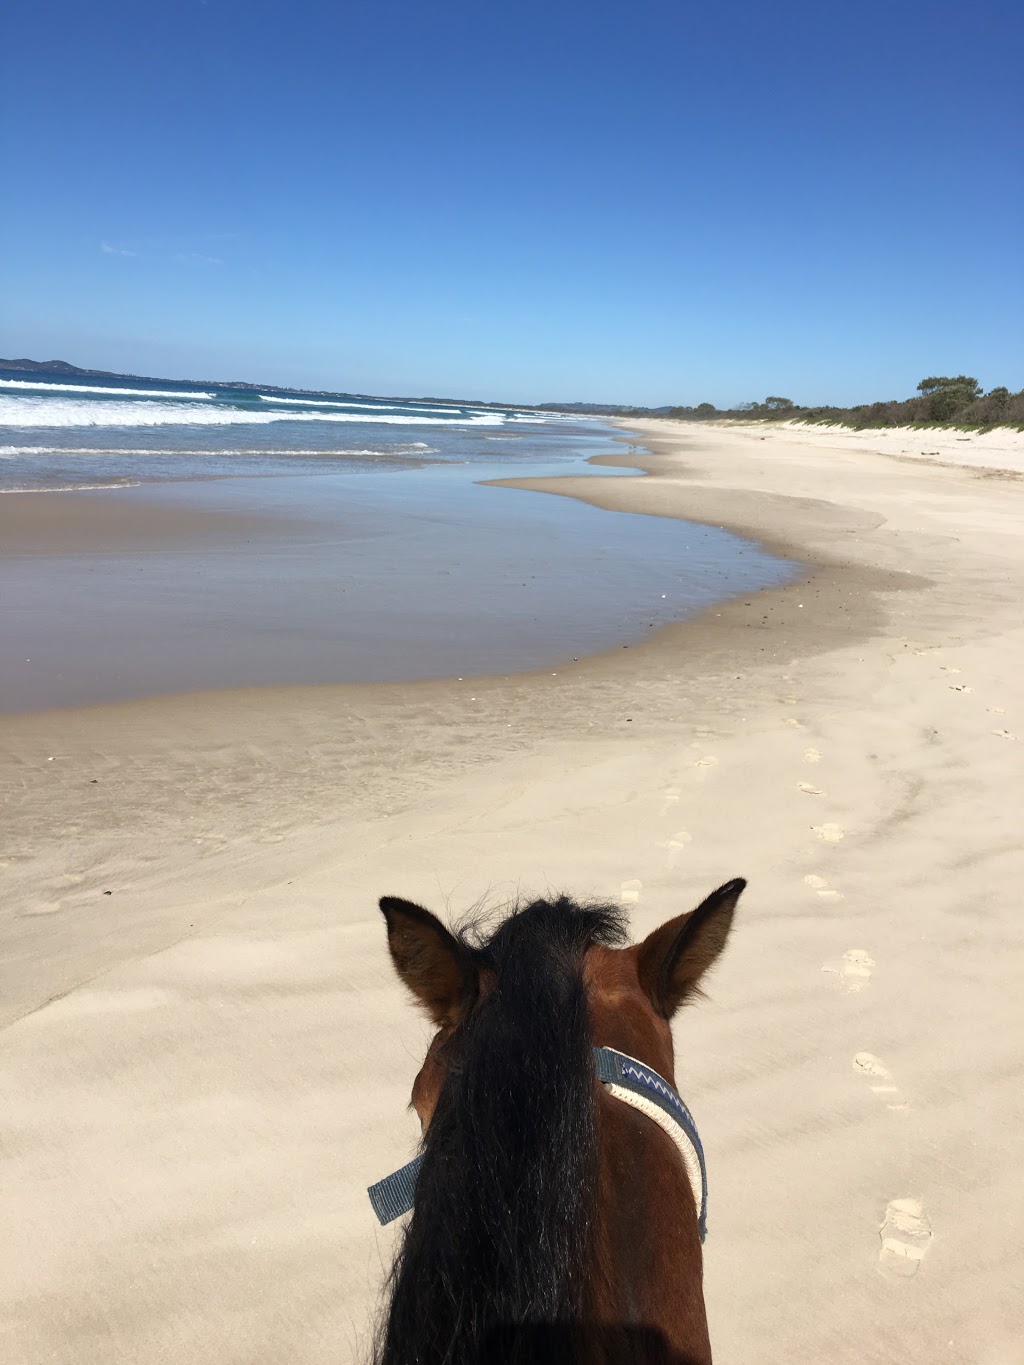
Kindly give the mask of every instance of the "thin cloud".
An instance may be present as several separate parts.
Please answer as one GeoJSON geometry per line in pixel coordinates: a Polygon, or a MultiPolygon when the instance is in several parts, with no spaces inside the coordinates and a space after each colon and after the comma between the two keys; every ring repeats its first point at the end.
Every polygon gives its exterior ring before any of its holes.
{"type": "Polygon", "coordinates": [[[111,244],[107,242],[101,242],[101,251],[106,254],[127,257],[136,257],[138,253],[129,249],[111,244]]]}

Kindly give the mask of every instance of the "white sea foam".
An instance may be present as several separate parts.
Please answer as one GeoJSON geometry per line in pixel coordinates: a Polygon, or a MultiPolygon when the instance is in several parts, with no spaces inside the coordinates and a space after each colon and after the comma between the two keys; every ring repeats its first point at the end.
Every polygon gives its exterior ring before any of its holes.
{"type": "Polygon", "coordinates": [[[379,458],[420,458],[427,453],[438,453],[435,449],[422,442],[411,442],[389,447],[383,450],[363,448],[274,448],[258,447],[243,449],[220,448],[216,449],[174,448],[74,447],[0,445],[0,458],[18,458],[28,456],[96,456],[221,457],[228,458],[236,456],[298,457],[328,457],[363,456],[379,458]]]}
{"type": "Polygon", "coordinates": [[[76,401],[67,399],[0,396],[0,427],[41,428],[72,427],[122,427],[176,425],[263,425],[281,421],[351,422],[369,424],[440,426],[498,426],[504,423],[503,415],[449,418],[385,413],[374,414],[328,411],[284,413],[190,404],[173,405],[154,402],[134,402],[116,403],[99,400],[76,401]]]}
{"type": "Polygon", "coordinates": [[[0,496],[23,493],[56,493],[70,491],[109,491],[142,486],[141,481],[130,481],[96,484],[81,484],[51,485],[40,487],[18,487],[6,489],[0,489],[0,496]]]}
{"type": "Polygon", "coordinates": [[[168,399],[177,399],[208,400],[216,398],[216,394],[198,391],[149,390],[108,386],[92,386],[72,384],[36,383],[28,381],[0,379],[0,390],[29,390],[44,394],[57,393],[84,393],[115,397],[123,396],[168,399]]]}
{"type": "Polygon", "coordinates": [[[463,416],[463,410],[455,405],[443,408],[431,407],[420,407],[397,402],[391,404],[385,400],[367,399],[361,402],[345,400],[322,400],[276,397],[260,394],[261,401],[270,403],[323,408],[368,408],[374,411],[389,411],[397,407],[403,412],[413,412],[440,415],[456,414],[463,416]]]}

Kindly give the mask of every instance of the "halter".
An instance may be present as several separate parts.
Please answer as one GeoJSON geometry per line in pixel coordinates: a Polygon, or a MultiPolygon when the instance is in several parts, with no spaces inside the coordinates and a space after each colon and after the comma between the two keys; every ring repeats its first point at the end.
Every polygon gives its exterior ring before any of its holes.
{"type": "MultiPolygon", "coordinates": [[[[594,1047],[593,1052],[596,1078],[607,1086],[610,1094],[649,1117],[671,1138],[682,1158],[698,1212],[698,1225],[701,1242],[706,1238],[707,1182],[704,1154],[695,1123],[687,1107],[673,1087],[656,1072],[631,1056],[606,1047],[594,1047]]],[[[381,1224],[387,1224],[413,1208],[416,1183],[424,1159],[422,1155],[367,1189],[371,1204],[381,1224]]]]}

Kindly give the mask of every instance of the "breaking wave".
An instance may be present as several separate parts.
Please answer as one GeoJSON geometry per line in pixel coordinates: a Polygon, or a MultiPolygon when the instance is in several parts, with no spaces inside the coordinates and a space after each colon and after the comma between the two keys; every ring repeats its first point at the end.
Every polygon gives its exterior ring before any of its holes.
{"type": "Polygon", "coordinates": [[[123,427],[177,425],[263,425],[284,421],[306,421],[414,426],[502,426],[506,418],[501,413],[448,417],[386,413],[361,413],[332,411],[292,412],[256,411],[196,404],[167,404],[156,402],[108,402],[98,399],[77,402],[71,399],[23,397],[8,397],[0,394],[0,427],[38,428],[85,427],[123,427]]]}
{"type": "Polygon", "coordinates": [[[84,393],[115,397],[123,396],[168,399],[211,400],[216,398],[217,394],[200,391],[150,390],[108,386],[107,387],[0,379],[0,390],[29,390],[35,393],[84,393]]]}
{"type": "Polygon", "coordinates": [[[359,448],[328,448],[270,447],[198,449],[186,446],[174,448],[139,447],[105,447],[0,445],[0,458],[19,458],[27,456],[147,456],[218,457],[229,458],[234,456],[301,457],[331,457],[362,456],[380,458],[421,458],[438,451],[424,442],[407,442],[381,449],[359,448]]]}
{"type": "Polygon", "coordinates": [[[409,404],[388,403],[384,401],[378,402],[369,398],[363,401],[347,400],[315,400],[311,399],[278,397],[259,394],[262,402],[320,408],[352,408],[369,409],[376,412],[391,410],[400,406],[401,411],[445,415],[454,414],[463,415],[463,410],[457,405],[442,408],[417,406],[409,404]]]}

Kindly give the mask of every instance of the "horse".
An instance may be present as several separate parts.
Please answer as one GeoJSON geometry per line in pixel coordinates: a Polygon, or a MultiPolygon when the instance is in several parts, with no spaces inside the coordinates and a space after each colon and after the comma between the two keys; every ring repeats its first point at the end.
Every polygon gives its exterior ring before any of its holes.
{"type": "Polygon", "coordinates": [[[395,972],[436,1029],[411,1093],[422,1128],[421,1156],[369,1192],[382,1222],[413,1207],[385,1289],[386,1305],[373,1352],[376,1365],[686,1365],[711,1365],[711,1350],[704,1302],[702,1246],[707,1188],[703,1154],[691,1116],[676,1091],[671,1019],[681,1005],[702,995],[700,983],[725,946],[744,879],[731,880],[691,911],[670,920],[630,947],[621,910],[607,904],[579,904],[567,897],[535,901],[513,912],[488,933],[477,924],[450,931],[430,910],[397,897],[380,899],[395,972]]]}

